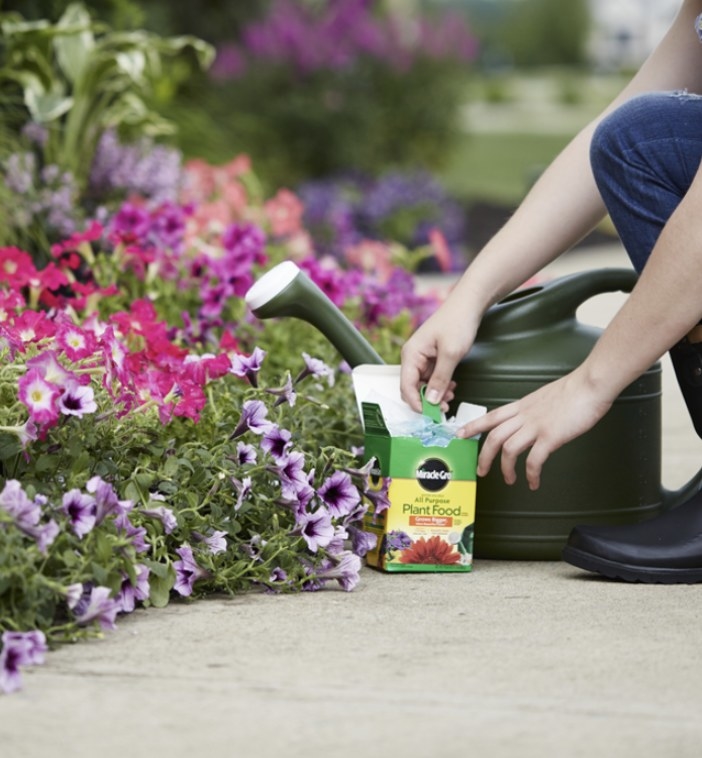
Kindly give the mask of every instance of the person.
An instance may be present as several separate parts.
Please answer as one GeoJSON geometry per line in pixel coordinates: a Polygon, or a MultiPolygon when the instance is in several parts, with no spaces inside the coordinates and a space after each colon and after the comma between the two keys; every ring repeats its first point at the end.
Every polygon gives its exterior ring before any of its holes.
{"type": "MultiPolygon", "coordinates": [[[[621,391],[669,351],[696,430],[702,435],[702,310],[702,57],[702,0],[684,0],[665,36],[623,90],[603,112],[576,135],[539,178],[510,219],[476,256],[442,305],[404,344],[401,359],[401,393],[414,410],[421,410],[419,387],[426,383],[426,399],[445,408],[453,398],[452,371],[471,347],[483,313],[492,305],[586,235],[608,212],[638,275],[634,289],[584,361],[575,370],[512,403],[497,408],[462,428],[460,436],[483,435],[478,462],[478,475],[485,475],[498,457],[506,484],[515,483],[517,458],[525,452],[525,474],[530,489],[538,489],[550,453],[592,428],[608,411],[621,391]]],[[[621,526],[578,526],[573,529],[563,553],[564,560],[580,568],[627,581],[678,583],[702,582],[702,495],[698,494],[682,505],[648,521],[621,526]]]]}

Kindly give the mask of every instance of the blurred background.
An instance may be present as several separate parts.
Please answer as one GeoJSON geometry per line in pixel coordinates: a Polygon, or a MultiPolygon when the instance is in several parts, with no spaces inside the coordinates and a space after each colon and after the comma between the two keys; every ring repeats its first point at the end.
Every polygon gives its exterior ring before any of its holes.
{"type": "MultiPolygon", "coordinates": [[[[333,253],[358,237],[396,240],[410,246],[426,243],[429,229],[440,228],[460,268],[510,214],[537,175],[574,134],[612,98],[661,37],[678,7],[678,0],[441,0],[200,0],[196,3],[167,0],[98,0],[84,3],[93,18],[117,31],[144,28],[163,36],[196,35],[216,47],[215,61],[205,71],[180,56],[152,88],[149,104],[178,126],[175,133],[162,139],[188,157],[222,164],[243,153],[249,156],[265,192],[289,187],[305,204],[305,222],[320,252],[333,253]]],[[[69,3],[52,0],[0,2],[2,12],[18,11],[26,20],[58,19],[69,3]]]]}

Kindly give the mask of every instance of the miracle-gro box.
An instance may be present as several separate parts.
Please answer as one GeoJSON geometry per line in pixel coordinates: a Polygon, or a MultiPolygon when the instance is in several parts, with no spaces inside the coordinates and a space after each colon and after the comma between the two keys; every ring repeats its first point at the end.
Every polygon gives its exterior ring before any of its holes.
{"type": "Polygon", "coordinates": [[[366,555],[368,565],[390,572],[469,572],[472,567],[473,539],[475,515],[478,440],[453,438],[446,447],[425,446],[418,437],[392,435],[388,428],[381,403],[359,400],[364,426],[365,461],[375,460],[371,473],[372,485],[379,489],[386,487],[390,507],[377,515],[372,508],[364,518],[364,529],[377,535],[377,546],[366,555]]]}

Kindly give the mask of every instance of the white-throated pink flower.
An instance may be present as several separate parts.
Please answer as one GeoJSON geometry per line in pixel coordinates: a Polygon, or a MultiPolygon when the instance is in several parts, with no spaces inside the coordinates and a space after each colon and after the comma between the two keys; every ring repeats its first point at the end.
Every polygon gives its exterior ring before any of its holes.
{"type": "Polygon", "coordinates": [[[32,369],[19,379],[19,399],[28,409],[31,420],[40,425],[49,425],[55,423],[59,415],[57,400],[61,393],[61,388],[43,379],[36,369],[32,369]]]}

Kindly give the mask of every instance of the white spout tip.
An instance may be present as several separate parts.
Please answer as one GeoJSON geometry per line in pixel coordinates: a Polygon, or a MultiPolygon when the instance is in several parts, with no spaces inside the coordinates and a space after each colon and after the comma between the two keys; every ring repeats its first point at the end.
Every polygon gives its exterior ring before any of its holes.
{"type": "Polygon", "coordinates": [[[255,282],[245,295],[245,301],[251,310],[255,311],[263,306],[286,288],[297,276],[300,272],[299,267],[293,262],[288,260],[281,263],[271,269],[255,282]]]}

